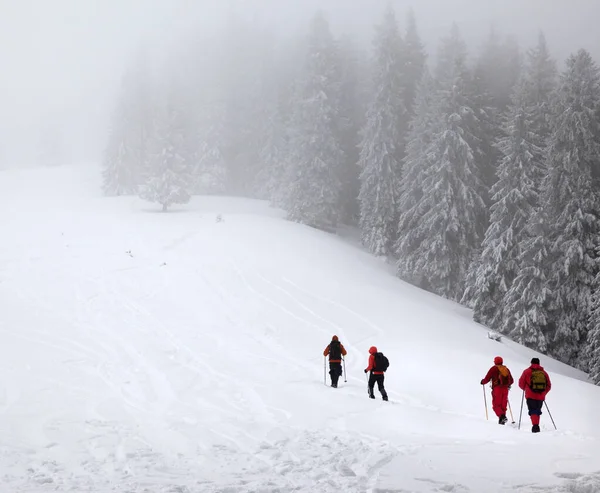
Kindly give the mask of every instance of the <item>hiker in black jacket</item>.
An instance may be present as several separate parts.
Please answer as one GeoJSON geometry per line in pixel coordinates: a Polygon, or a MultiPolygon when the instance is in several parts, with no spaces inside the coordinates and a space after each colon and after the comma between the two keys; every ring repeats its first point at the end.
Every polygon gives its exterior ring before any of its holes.
{"type": "Polygon", "coordinates": [[[329,356],[329,363],[330,369],[329,373],[331,378],[331,387],[336,388],[339,378],[342,374],[342,356],[346,356],[347,352],[339,340],[337,335],[333,335],[331,343],[325,348],[323,354],[325,357],[329,356]]]}
{"type": "Polygon", "coordinates": [[[369,398],[375,399],[374,388],[375,383],[377,383],[380,394],[381,393],[383,401],[388,401],[388,396],[384,386],[385,375],[389,362],[383,354],[377,350],[377,347],[373,346],[369,349],[369,354],[368,367],[363,371],[366,373],[370,372],[368,383],[369,398]]]}

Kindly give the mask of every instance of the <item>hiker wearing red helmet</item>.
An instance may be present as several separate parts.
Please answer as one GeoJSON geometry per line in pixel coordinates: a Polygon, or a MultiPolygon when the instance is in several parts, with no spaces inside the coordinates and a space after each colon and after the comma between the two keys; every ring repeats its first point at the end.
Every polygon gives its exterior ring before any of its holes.
{"type": "Polygon", "coordinates": [[[347,355],[347,352],[339,340],[338,335],[333,335],[332,340],[329,345],[325,349],[323,353],[325,357],[329,356],[329,363],[330,369],[329,373],[331,378],[331,387],[337,388],[339,378],[342,374],[342,356],[347,355]]]}
{"type": "Polygon", "coordinates": [[[503,365],[503,358],[497,355],[494,359],[494,365],[490,368],[485,377],[480,383],[484,385],[491,381],[492,387],[492,403],[493,409],[499,419],[499,424],[503,425],[508,421],[506,415],[508,400],[509,389],[514,382],[512,375],[509,369],[503,365]]]}
{"type": "Polygon", "coordinates": [[[368,367],[363,371],[366,373],[371,371],[368,382],[368,390],[370,399],[375,399],[374,392],[374,386],[377,382],[379,392],[380,392],[384,401],[388,401],[388,396],[384,386],[384,374],[387,369],[389,362],[382,352],[378,352],[377,347],[373,346],[369,350],[369,354],[368,367]]]}

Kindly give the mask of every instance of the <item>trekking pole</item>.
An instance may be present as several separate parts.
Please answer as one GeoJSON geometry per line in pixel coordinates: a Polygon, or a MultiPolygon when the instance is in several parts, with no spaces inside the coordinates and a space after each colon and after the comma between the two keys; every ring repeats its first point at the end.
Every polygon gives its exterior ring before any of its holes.
{"type": "Polygon", "coordinates": [[[556,431],[557,429],[557,428],[554,422],[553,418],[547,405],[546,401],[544,401],[544,403],[546,406],[548,413],[555,428],[556,431]]]}
{"type": "Polygon", "coordinates": [[[487,401],[485,391],[485,385],[482,385],[483,394],[484,398],[484,403],[486,416],[486,420],[490,419],[488,417],[487,401]]]}
{"type": "Polygon", "coordinates": [[[508,399],[507,403],[508,401],[508,406],[511,417],[511,421],[512,423],[510,424],[515,424],[515,423],[511,407],[510,402],[508,399]]]}
{"type": "Polygon", "coordinates": [[[520,430],[521,421],[523,406],[525,394],[525,390],[523,390],[521,406],[520,412],[519,419],[518,429],[520,430]]]}
{"type": "Polygon", "coordinates": [[[342,358],[343,362],[343,366],[344,376],[344,382],[347,382],[346,373],[345,358],[342,358]]]}
{"type": "Polygon", "coordinates": [[[326,357],[324,357],[324,385],[327,386],[326,379],[326,357]]]}

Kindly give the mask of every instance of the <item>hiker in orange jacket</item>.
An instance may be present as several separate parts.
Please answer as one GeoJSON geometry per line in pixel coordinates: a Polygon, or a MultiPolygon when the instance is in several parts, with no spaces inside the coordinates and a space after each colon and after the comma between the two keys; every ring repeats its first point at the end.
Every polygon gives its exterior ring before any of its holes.
{"type": "Polygon", "coordinates": [[[539,358],[532,358],[530,367],[525,370],[521,376],[518,383],[519,387],[524,391],[530,417],[532,424],[532,432],[536,433],[540,432],[539,423],[543,405],[546,395],[551,389],[551,383],[549,375],[540,364],[539,358]]]}
{"type": "Polygon", "coordinates": [[[342,374],[342,356],[346,356],[347,352],[339,340],[338,335],[333,335],[330,344],[325,349],[323,353],[325,357],[329,356],[329,363],[330,369],[329,373],[331,378],[331,387],[337,388],[339,378],[342,374]]]}
{"type": "Polygon", "coordinates": [[[374,386],[377,382],[379,392],[380,392],[384,401],[388,401],[388,396],[384,386],[384,376],[385,368],[378,368],[377,361],[388,360],[382,354],[378,352],[377,347],[373,346],[369,349],[369,355],[368,365],[364,372],[371,372],[368,381],[368,390],[370,399],[375,399],[374,392],[374,386]],[[376,355],[380,355],[383,359],[376,358],[376,355]]]}
{"type": "Polygon", "coordinates": [[[499,419],[499,424],[504,425],[508,420],[506,416],[509,390],[514,382],[512,375],[509,369],[503,365],[503,358],[497,355],[494,359],[494,365],[490,368],[485,377],[480,383],[484,385],[491,381],[492,385],[492,407],[499,419]]]}

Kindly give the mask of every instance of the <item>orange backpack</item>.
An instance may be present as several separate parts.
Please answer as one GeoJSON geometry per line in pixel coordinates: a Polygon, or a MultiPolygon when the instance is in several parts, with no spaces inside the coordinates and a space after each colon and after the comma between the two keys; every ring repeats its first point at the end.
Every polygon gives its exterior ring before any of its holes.
{"type": "Polygon", "coordinates": [[[503,365],[496,365],[499,371],[498,379],[497,381],[497,385],[504,386],[508,386],[509,384],[510,373],[507,367],[503,365]]]}

